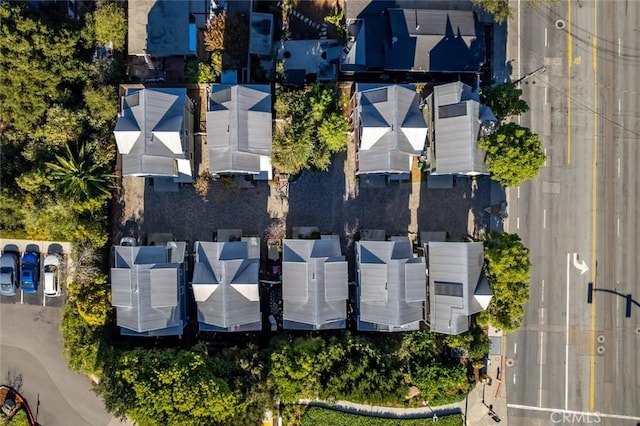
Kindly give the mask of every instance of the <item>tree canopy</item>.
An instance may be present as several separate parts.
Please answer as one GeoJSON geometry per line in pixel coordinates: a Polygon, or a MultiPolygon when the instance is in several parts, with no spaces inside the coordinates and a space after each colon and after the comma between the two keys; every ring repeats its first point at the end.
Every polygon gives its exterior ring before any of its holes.
{"type": "Polygon", "coordinates": [[[507,123],[496,128],[495,132],[488,136],[482,137],[477,144],[488,153],[487,166],[494,180],[505,186],[511,187],[518,186],[522,181],[535,178],[546,159],[541,142],[537,134],[532,133],[528,128],[522,127],[515,123],[507,123]]]}
{"type": "Polygon", "coordinates": [[[484,104],[490,107],[495,116],[501,121],[510,116],[518,115],[527,112],[529,109],[527,102],[521,99],[522,90],[518,88],[512,83],[503,83],[497,85],[485,87],[481,89],[481,99],[484,104]]]}
{"type": "Polygon", "coordinates": [[[479,319],[481,323],[488,323],[505,332],[511,332],[516,330],[520,327],[524,313],[524,306],[529,298],[529,282],[531,263],[529,259],[529,251],[522,243],[520,237],[516,234],[490,232],[484,241],[485,267],[485,273],[493,293],[493,297],[487,310],[482,312],[479,319]]]}
{"type": "Polygon", "coordinates": [[[472,3],[481,7],[487,12],[491,14],[497,23],[502,23],[507,21],[511,17],[512,13],[511,8],[509,4],[509,0],[472,0],[472,3]]]}
{"type": "Polygon", "coordinates": [[[277,121],[273,141],[273,164],[278,171],[295,175],[304,169],[315,168],[321,170],[327,170],[331,162],[331,154],[346,150],[348,124],[337,105],[338,94],[335,87],[326,87],[316,84],[309,91],[301,90],[284,90],[279,92],[276,97],[275,108],[277,121]]]}

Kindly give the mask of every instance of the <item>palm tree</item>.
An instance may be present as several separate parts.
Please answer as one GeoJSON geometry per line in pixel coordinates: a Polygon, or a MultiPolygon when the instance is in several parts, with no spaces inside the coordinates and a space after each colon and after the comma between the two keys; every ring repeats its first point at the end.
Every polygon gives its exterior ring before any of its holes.
{"type": "Polygon", "coordinates": [[[103,170],[101,166],[93,162],[90,152],[85,149],[85,145],[83,143],[79,148],[77,156],[73,154],[68,144],[66,147],[66,157],[56,155],[57,163],[46,163],[53,179],[62,193],[82,201],[98,197],[109,197],[112,186],[111,180],[114,176],[107,173],[103,170]]]}

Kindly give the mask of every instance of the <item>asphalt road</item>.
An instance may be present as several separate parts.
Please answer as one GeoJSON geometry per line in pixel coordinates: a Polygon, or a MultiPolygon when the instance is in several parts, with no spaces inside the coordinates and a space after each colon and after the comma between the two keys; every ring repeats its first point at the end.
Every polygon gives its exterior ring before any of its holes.
{"type": "Polygon", "coordinates": [[[60,308],[13,304],[1,304],[0,309],[0,322],[2,329],[0,336],[0,371],[2,383],[10,384],[21,389],[21,393],[26,397],[36,419],[42,426],[90,425],[95,426],[119,423],[110,414],[106,413],[102,402],[91,390],[91,384],[87,377],[69,371],[62,354],[61,313],[60,308]]]}
{"type": "Polygon", "coordinates": [[[541,136],[548,159],[538,178],[509,191],[509,232],[518,232],[532,252],[531,295],[522,329],[507,338],[507,367],[505,378],[508,388],[509,424],[549,424],[559,419],[569,423],[586,424],[599,419],[601,424],[628,425],[640,422],[640,370],[637,365],[640,342],[640,307],[632,304],[630,317],[626,317],[627,294],[640,301],[640,286],[637,280],[638,190],[635,166],[640,160],[636,143],[638,138],[638,26],[640,6],[636,1],[581,1],[531,4],[513,1],[515,17],[510,23],[509,52],[513,68],[512,81],[527,77],[519,83],[532,110],[519,120],[541,136]],[[594,303],[588,304],[589,283],[595,283],[594,303]],[[618,291],[623,297],[600,290],[618,291]]]}

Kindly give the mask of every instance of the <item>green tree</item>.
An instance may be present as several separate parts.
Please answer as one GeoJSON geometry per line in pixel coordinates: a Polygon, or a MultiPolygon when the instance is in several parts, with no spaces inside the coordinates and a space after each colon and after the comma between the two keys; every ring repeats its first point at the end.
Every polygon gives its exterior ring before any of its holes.
{"type": "Polygon", "coordinates": [[[73,32],[63,26],[54,29],[37,11],[31,11],[27,3],[14,3],[4,2],[0,6],[0,65],[0,125],[3,130],[3,143],[21,144],[30,139],[33,131],[42,125],[51,106],[56,104],[66,106],[72,101],[74,92],[85,84],[87,73],[87,64],[80,60],[83,54],[79,51],[80,41],[79,31],[73,32]]]}
{"type": "Polygon", "coordinates": [[[63,309],[63,316],[61,327],[63,338],[63,352],[66,359],[71,370],[80,373],[89,375],[100,376],[102,371],[102,364],[104,356],[104,352],[108,346],[106,340],[107,336],[103,327],[89,325],[79,314],[75,302],[70,298],[65,301],[63,309]]]}
{"type": "Polygon", "coordinates": [[[328,117],[322,121],[318,129],[318,139],[327,146],[330,152],[340,152],[346,150],[348,138],[347,140],[348,123],[342,114],[338,113],[333,113],[328,117]]]}
{"type": "Polygon", "coordinates": [[[453,349],[462,348],[467,352],[472,360],[477,360],[482,358],[489,353],[491,342],[488,336],[481,327],[474,322],[468,331],[457,335],[449,335],[445,338],[445,342],[449,348],[453,349]]]}
{"type": "Polygon", "coordinates": [[[97,197],[109,197],[110,193],[112,176],[104,171],[99,165],[93,162],[90,152],[86,149],[86,145],[82,144],[79,149],[77,154],[73,154],[68,144],[66,151],[66,157],[56,156],[57,163],[47,163],[47,166],[51,172],[52,177],[58,188],[62,193],[72,197],[77,200],[82,201],[97,197]]]}
{"type": "Polygon", "coordinates": [[[84,91],[84,101],[89,112],[88,119],[94,128],[109,127],[112,131],[112,126],[117,116],[117,94],[114,88],[110,86],[101,86],[95,87],[87,86],[84,91]]]}
{"type": "Polygon", "coordinates": [[[112,41],[114,50],[121,51],[124,49],[127,30],[127,24],[125,16],[125,12],[121,3],[109,2],[101,4],[93,13],[87,15],[87,26],[93,30],[95,40],[98,46],[100,46],[112,41]]]}
{"type": "Polygon", "coordinates": [[[226,374],[222,366],[227,362],[206,354],[202,345],[191,350],[163,349],[149,350],[141,348],[120,352],[111,357],[105,365],[105,373],[96,389],[105,399],[106,408],[117,414],[127,413],[135,422],[146,425],[191,425],[214,424],[224,421],[234,415],[241,406],[237,396],[231,391],[227,382],[219,376],[226,374]]]}
{"type": "Polygon", "coordinates": [[[204,62],[199,61],[195,60],[191,60],[186,62],[185,67],[185,72],[186,74],[185,78],[187,83],[209,83],[214,82],[219,74],[219,71],[215,70],[212,66],[204,62]]]}
{"type": "Polygon", "coordinates": [[[485,268],[486,274],[492,281],[505,282],[529,282],[531,263],[529,259],[529,249],[524,246],[518,234],[492,231],[487,236],[484,241],[484,246],[485,268]]]}
{"type": "Polygon", "coordinates": [[[485,272],[493,294],[489,307],[479,315],[478,320],[480,324],[490,324],[505,332],[512,332],[518,329],[521,325],[524,314],[524,306],[529,298],[529,282],[531,264],[528,255],[529,251],[522,243],[520,237],[516,234],[490,232],[484,242],[485,248],[485,272]]]}
{"type": "Polygon", "coordinates": [[[528,111],[529,109],[527,102],[520,98],[522,94],[522,90],[518,88],[512,83],[504,83],[486,87],[481,90],[481,101],[490,108],[497,118],[501,121],[510,116],[519,115],[528,111]]]}
{"type": "Polygon", "coordinates": [[[494,180],[505,186],[511,187],[518,186],[522,181],[535,178],[546,159],[541,142],[537,134],[532,133],[529,129],[520,126],[514,123],[508,123],[497,127],[495,132],[488,136],[482,137],[477,145],[488,153],[487,166],[494,180]]]}
{"type": "Polygon", "coordinates": [[[491,14],[496,22],[501,23],[506,22],[512,15],[511,8],[509,4],[509,0],[472,0],[472,3],[483,8],[487,12],[491,14]]]}

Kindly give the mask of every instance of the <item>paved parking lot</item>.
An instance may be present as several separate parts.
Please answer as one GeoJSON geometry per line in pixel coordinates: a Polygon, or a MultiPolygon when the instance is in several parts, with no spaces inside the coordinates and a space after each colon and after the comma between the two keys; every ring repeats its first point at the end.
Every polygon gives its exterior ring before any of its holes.
{"type": "Polygon", "coordinates": [[[38,287],[36,293],[24,293],[20,287],[14,296],[8,297],[0,295],[0,304],[17,304],[47,306],[62,308],[64,301],[66,286],[63,284],[64,274],[61,274],[61,295],[57,297],[49,297],[44,295],[43,288],[43,277],[42,270],[44,259],[47,253],[60,253],[63,257],[61,270],[65,269],[64,265],[67,261],[70,250],[70,244],[66,242],[35,241],[0,239],[0,248],[3,252],[7,251],[12,252],[19,252],[19,262],[25,250],[35,251],[40,253],[40,274],[38,287]]]}
{"type": "MultiPolygon", "coordinates": [[[[267,182],[260,182],[250,188],[240,188],[235,185],[219,181],[212,183],[207,201],[203,201],[191,185],[181,186],[179,192],[158,193],[140,178],[124,178],[123,183],[125,192],[122,205],[122,216],[116,236],[133,235],[143,239],[151,233],[170,232],[177,240],[210,240],[218,228],[242,228],[245,235],[263,235],[272,217],[284,212],[268,211],[269,199],[271,188],[267,182]]],[[[335,233],[344,237],[345,230],[362,229],[385,229],[388,235],[406,235],[411,221],[410,201],[412,182],[390,182],[384,187],[354,189],[345,185],[345,173],[351,175],[353,169],[347,161],[347,154],[334,155],[334,161],[328,172],[305,171],[289,183],[288,211],[284,211],[288,231],[294,226],[316,226],[324,233],[335,233]]],[[[447,231],[452,241],[459,241],[470,235],[481,233],[490,216],[484,209],[490,205],[490,179],[482,176],[476,180],[455,177],[453,189],[428,189],[425,180],[421,183],[417,219],[418,231],[447,231]]]]}

